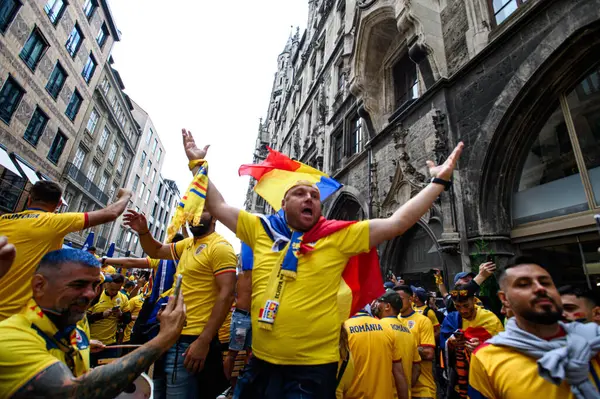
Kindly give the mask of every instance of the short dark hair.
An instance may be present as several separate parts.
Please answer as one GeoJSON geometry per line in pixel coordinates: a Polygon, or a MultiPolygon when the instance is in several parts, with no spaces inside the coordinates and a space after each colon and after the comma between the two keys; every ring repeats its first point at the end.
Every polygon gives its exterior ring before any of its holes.
{"type": "Polygon", "coordinates": [[[185,237],[180,233],[176,233],[171,241],[171,243],[176,243],[184,239],[185,237]]]}
{"type": "Polygon", "coordinates": [[[118,273],[116,273],[111,275],[112,282],[115,283],[121,284],[124,283],[125,280],[123,275],[118,273]]]}
{"type": "Polygon", "coordinates": [[[124,285],[125,288],[134,287],[135,285],[135,283],[133,281],[129,280],[127,280],[124,285]]]}
{"type": "Polygon", "coordinates": [[[500,285],[506,276],[508,270],[522,265],[531,264],[538,265],[541,267],[543,267],[541,263],[532,257],[524,255],[521,255],[512,257],[508,262],[507,265],[500,269],[499,273],[497,277],[498,281],[500,285]]]}
{"type": "Polygon", "coordinates": [[[95,246],[91,246],[86,250],[89,251],[95,251],[97,250],[95,246]]]}
{"type": "Polygon", "coordinates": [[[50,205],[58,205],[61,200],[62,194],[62,188],[57,183],[50,181],[40,180],[34,184],[30,191],[29,196],[32,202],[37,203],[42,203],[50,205]]]}
{"type": "Polygon", "coordinates": [[[572,295],[578,298],[583,298],[591,302],[595,306],[600,306],[600,293],[596,290],[592,290],[582,287],[575,286],[571,285],[567,285],[559,288],[558,291],[561,296],[566,295],[572,295]]]}
{"type": "Polygon", "coordinates": [[[410,286],[406,285],[397,285],[392,289],[397,292],[400,291],[402,291],[409,295],[413,296],[413,292],[410,286]]]}
{"type": "Polygon", "coordinates": [[[64,263],[77,263],[86,266],[100,268],[100,262],[92,255],[85,251],[77,249],[61,249],[49,252],[48,252],[41,260],[36,271],[43,273],[44,271],[55,270],[59,269],[64,263]]]}

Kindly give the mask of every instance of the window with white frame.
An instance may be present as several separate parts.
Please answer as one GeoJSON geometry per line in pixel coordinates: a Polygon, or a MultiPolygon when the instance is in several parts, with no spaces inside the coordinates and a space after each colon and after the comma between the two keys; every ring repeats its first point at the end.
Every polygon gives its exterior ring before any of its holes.
{"type": "Polygon", "coordinates": [[[83,148],[79,147],[78,147],[73,161],[73,165],[80,170],[84,160],[87,153],[83,148]]]}
{"type": "Polygon", "coordinates": [[[94,161],[88,170],[86,177],[92,182],[94,181],[97,171],[99,168],[99,164],[98,164],[95,162],[94,161]]]}
{"type": "Polygon", "coordinates": [[[89,133],[92,134],[94,133],[99,117],[98,112],[94,109],[92,109],[86,128],[89,133]]]}
{"type": "Polygon", "coordinates": [[[109,152],[108,160],[112,163],[114,164],[115,159],[118,148],[116,141],[111,142],[111,146],[109,152]]]}
{"type": "Polygon", "coordinates": [[[105,126],[102,133],[100,140],[99,139],[98,147],[103,150],[105,149],[110,133],[109,129],[105,126]]]}
{"type": "Polygon", "coordinates": [[[103,173],[103,174],[99,183],[98,188],[103,192],[106,187],[109,177],[106,173],[103,173]]]}
{"type": "Polygon", "coordinates": [[[119,159],[117,170],[118,172],[122,172],[125,162],[125,158],[126,158],[124,154],[121,154],[120,158],[119,159]]]}

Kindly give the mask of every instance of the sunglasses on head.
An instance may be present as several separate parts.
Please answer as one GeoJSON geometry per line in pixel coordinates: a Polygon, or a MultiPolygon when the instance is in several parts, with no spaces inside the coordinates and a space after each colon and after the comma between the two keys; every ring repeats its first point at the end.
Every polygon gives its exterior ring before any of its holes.
{"type": "Polygon", "coordinates": [[[453,299],[466,299],[469,297],[469,293],[468,290],[452,290],[451,292],[450,290],[450,295],[452,298],[453,299]]]}

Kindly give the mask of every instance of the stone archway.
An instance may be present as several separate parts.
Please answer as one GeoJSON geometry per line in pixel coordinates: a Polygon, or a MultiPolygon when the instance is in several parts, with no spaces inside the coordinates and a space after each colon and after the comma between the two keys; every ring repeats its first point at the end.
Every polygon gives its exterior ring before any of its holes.
{"type": "Polygon", "coordinates": [[[355,196],[346,191],[341,193],[334,201],[328,213],[328,219],[345,220],[350,221],[354,220],[357,221],[365,219],[366,215],[364,210],[359,201],[355,196]]]}
{"type": "Polygon", "coordinates": [[[594,7],[595,3],[590,1],[580,4],[583,17],[579,19],[562,19],[522,64],[499,96],[481,127],[480,135],[469,154],[466,181],[479,182],[470,188],[479,205],[478,230],[480,235],[509,235],[511,226],[510,203],[512,196],[514,184],[532,138],[529,132],[538,131],[557,104],[558,94],[577,82],[598,59],[596,55],[600,53],[600,22],[594,7]],[[584,12],[587,6],[589,12],[584,12]]]}

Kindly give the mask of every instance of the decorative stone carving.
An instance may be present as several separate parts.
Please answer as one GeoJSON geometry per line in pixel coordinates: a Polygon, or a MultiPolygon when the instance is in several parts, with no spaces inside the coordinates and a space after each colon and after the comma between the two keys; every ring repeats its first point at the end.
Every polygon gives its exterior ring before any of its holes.
{"type": "Polygon", "coordinates": [[[22,100],[20,105],[16,112],[15,117],[18,121],[20,121],[23,125],[27,126],[29,121],[30,120],[33,113],[33,111],[34,107],[27,101],[26,100],[22,100]]]}
{"type": "Polygon", "coordinates": [[[446,115],[441,112],[440,110],[436,110],[434,115],[432,117],[435,130],[435,141],[434,148],[435,160],[437,164],[443,163],[446,159],[448,155],[448,144],[446,126],[445,128],[446,115]]]}
{"type": "Polygon", "coordinates": [[[377,0],[358,0],[357,3],[357,7],[360,9],[367,9],[374,4],[377,0]]]}
{"type": "Polygon", "coordinates": [[[378,178],[377,169],[378,164],[375,159],[375,157],[373,154],[369,172],[370,174],[370,188],[369,186],[371,203],[370,205],[372,213],[374,217],[380,217],[381,209],[379,198],[378,178]]]}
{"type": "Polygon", "coordinates": [[[10,31],[14,36],[18,42],[21,47],[24,45],[31,32],[30,28],[22,17],[19,12],[15,18],[10,28],[10,31]]]}

